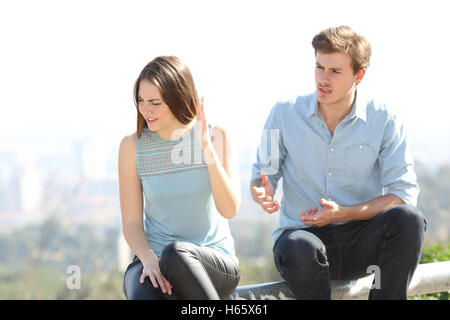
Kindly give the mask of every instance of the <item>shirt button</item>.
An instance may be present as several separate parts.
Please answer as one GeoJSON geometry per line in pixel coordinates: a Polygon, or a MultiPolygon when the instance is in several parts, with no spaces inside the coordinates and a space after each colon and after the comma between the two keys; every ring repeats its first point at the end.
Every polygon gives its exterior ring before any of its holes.
{"type": "Polygon", "coordinates": [[[363,145],[360,145],[359,148],[362,149],[363,149],[363,145]]]}
{"type": "Polygon", "coordinates": [[[330,148],[330,152],[334,152],[334,148],[330,148]]]}
{"type": "Polygon", "coordinates": [[[330,172],[329,171],[328,176],[332,176],[332,173],[330,172]]]}

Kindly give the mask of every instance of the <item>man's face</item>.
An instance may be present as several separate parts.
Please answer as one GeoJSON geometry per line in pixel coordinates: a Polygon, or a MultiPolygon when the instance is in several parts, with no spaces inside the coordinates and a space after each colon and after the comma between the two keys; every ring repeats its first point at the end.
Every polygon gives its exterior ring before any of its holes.
{"type": "Polygon", "coordinates": [[[318,51],[316,55],[316,61],[315,78],[318,95],[318,102],[323,105],[326,104],[352,103],[353,94],[356,88],[356,84],[360,82],[366,70],[362,70],[355,75],[351,63],[351,56],[348,54],[338,52],[330,53],[323,53],[318,51]]]}

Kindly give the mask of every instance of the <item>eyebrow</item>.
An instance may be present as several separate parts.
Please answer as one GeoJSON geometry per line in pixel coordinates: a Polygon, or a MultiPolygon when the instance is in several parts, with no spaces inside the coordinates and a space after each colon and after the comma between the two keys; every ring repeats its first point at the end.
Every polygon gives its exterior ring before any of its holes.
{"type": "MultiPolygon", "coordinates": [[[[153,102],[157,100],[162,100],[158,98],[153,98],[155,99],[150,99],[147,101],[153,102]]],[[[138,99],[143,100],[145,99],[141,99],[143,98],[138,95],[138,99]]]]}
{"type": "MultiPolygon", "coordinates": [[[[331,67],[333,68],[328,68],[334,71],[342,71],[342,68],[336,67],[331,67]]],[[[322,65],[317,62],[316,61],[316,66],[322,67],[324,68],[322,65]]]]}

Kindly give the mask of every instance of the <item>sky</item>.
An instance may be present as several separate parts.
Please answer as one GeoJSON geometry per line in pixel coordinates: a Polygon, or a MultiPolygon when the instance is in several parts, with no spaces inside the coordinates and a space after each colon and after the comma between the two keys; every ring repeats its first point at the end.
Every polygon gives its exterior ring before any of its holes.
{"type": "MultiPolygon", "coordinates": [[[[193,75],[200,96],[205,97],[205,111],[208,120],[222,125],[237,135],[241,147],[257,144],[264,122],[276,101],[314,92],[314,55],[310,40],[321,30],[333,26],[348,25],[369,39],[373,50],[371,64],[361,85],[371,90],[378,99],[386,102],[404,122],[411,140],[414,153],[425,155],[430,159],[450,158],[450,148],[447,141],[450,136],[448,87],[450,68],[447,62],[450,23],[445,10],[446,1],[281,1],[102,1],[19,1],[0,1],[0,126],[1,148],[12,148],[42,136],[43,144],[52,148],[59,137],[96,136],[110,144],[118,145],[124,136],[135,131],[136,113],[132,97],[134,82],[142,68],[155,57],[161,55],[177,55],[188,65],[193,75]]],[[[33,151],[35,142],[25,147],[33,151]]]]}

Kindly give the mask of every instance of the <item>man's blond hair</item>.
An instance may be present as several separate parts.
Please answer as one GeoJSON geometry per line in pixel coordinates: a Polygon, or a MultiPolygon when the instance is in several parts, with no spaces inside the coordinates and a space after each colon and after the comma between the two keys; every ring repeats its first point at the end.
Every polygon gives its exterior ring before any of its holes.
{"type": "Polygon", "coordinates": [[[359,35],[350,26],[340,26],[323,30],[313,38],[312,43],[315,50],[315,55],[317,52],[328,53],[338,52],[350,54],[352,58],[352,66],[355,74],[361,70],[367,68],[369,65],[371,53],[371,46],[368,40],[364,37],[359,35]]]}

